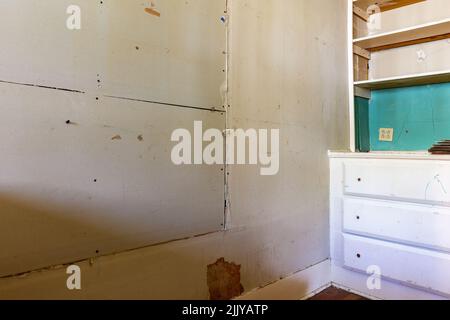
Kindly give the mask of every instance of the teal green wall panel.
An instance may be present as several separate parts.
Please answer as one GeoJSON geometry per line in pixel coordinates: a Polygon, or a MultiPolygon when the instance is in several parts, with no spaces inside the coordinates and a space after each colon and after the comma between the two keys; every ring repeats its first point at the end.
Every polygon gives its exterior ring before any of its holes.
{"type": "Polygon", "coordinates": [[[359,97],[355,97],[355,126],[356,146],[356,150],[360,152],[370,152],[370,142],[369,119],[369,100],[364,98],[359,97]]]}
{"type": "Polygon", "coordinates": [[[372,151],[416,151],[429,149],[437,140],[450,139],[450,83],[373,91],[369,106],[369,111],[370,143],[372,151]],[[394,128],[394,142],[383,142],[379,141],[379,128],[394,128]]]}

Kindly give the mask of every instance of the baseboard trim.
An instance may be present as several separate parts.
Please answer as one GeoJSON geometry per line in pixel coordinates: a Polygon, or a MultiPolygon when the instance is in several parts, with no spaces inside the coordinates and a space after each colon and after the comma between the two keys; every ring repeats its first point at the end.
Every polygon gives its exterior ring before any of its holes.
{"type": "Polygon", "coordinates": [[[336,287],[356,294],[372,300],[446,300],[446,298],[441,296],[430,293],[424,291],[385,280],[381,280],[381,290],[369,290],[367,287],[367,275],[348,270],[342,267],[332,264],[331,267],[331,271],[332,285],[336,287]]]}
{"type": "Polygon", "coordinates": [[[276,282],[265,287],[254,290],[237,298],[236,300],[303,300],[308,298],[327,288],[331,285],[331,261],[328,259],[299,272],[298,272],[291,276],[276,282]]]}
{"type": "Polygon", "coordinates": [[[446,300],[443,297],[405,286],[387,281],[382,280],[382,289],[375,291],[368,290],[366,284],[367,276],[333,265],[330,260],[326,260],[286,278],[262,288],[256,289],[237,298],[237,300],[305,300],[313,296],[331,286],[347,291],[372,300],[393,300],[397,299],[406,300],[446,300]]]}

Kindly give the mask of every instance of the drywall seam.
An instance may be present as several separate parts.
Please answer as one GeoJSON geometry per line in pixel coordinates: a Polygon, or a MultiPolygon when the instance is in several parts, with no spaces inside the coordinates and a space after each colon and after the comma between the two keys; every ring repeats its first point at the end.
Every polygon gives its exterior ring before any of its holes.
{"type": "Polygon", "coordinates": [[[96,259],[115,256],[121,254],[137,252],[140,250],[161,246],[174,243],[182,242],[188,240],[199,238],[218,233],[222,233],[224,231],[215,231],[197,235],[190,237],[186,237],[167,241],[127,250],[122,250],[117,252],[109,253],[111,254],[97,255],[97,256],[59,264],[37,269],[19,273],[4,276],[0,276],[0,280],[8,279],[13,278],[22,278],[26,277],[31,274],[60,269],[71,265],[78,264],[84,262],[88,262],[92,265],[96,259]]]}
{"type": "Polygon", "coordinates": [[[64,88],[48,86],[40,85],[36,84],[24,83],[10,81],[4,80],[0,80],[0,83],[10,84],[19,85],[25,86],[32,87],[47,89],[64,91],[74,93],[78,93],[85,94],[85,92],[79,90],[64,88]]]}
{"type": "MultiPolygon", "coordinates": [[[[229,83],[231,66],[231,42],[230,40],[232,35],[231,30],[230,24],[232,23],[232,15],[230,11],[232,6],[231,4],[231,0],[226,0],[225,15],[226,44],[225,52],[225,90],[223,90],[223,104],[225,111],[225,130],[224,135],[225,139],[229,139],[227,134],[231,119],[230,118],[230,87],[229,83]]],[[[230,170],[229,166],[225,160],[224,171],[224,197],[225,201],[224,212],[224,230],[228,230],[231,225],[231,196],[229,190],[229,184],[230,170]]],[[[225,147],[224,156],[227,160],[227,151],[225,147]]]]}
{"type": "Polygon", "coordinates": [[[217,112],[223,112],[223,110],[216,109],[216,107],[206,108],[192,106],[177,104],[169,103],[165,102],[153,101],[142,99],[133,98],[116,96],[108,95],[104,95],[104,97],[115,99],[130,101],[141,102],[155,104],[172,107],[186,108],[190,109],[206,111],[217,112]]]}

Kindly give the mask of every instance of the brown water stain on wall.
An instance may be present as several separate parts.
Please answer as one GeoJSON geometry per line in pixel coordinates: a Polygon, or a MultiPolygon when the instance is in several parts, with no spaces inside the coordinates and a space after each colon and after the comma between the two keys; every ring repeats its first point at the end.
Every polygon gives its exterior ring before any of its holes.
{"type": "Polygon", "coordinates": [[[241,266],[234,263],[226,262],[224,258],[220,258],[213,264],[207,265],[207,284],[209,288],[210,298],[212,300],[229,300],[235,297],[240,296],[244,292],[244,288],[241,284],[240,273],[241,266]]]}

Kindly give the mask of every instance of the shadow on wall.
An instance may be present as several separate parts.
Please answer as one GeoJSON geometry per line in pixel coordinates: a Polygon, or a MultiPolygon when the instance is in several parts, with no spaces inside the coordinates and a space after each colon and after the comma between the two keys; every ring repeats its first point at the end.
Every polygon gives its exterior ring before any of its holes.
{"type": "MultiPolygon", "coordinates": [[[[119,245],[118,249],[131,246],[135,242],[117,233],[110,227],[108,228],[109,223],[98,218],[90,221],[84,221],[77,217],[77,210],[68,205],[60,204],[52,204],[42,201],[26,199],[17,195],[11,195],[7,198],[4,194],[0,199],[0,226],[1,230],[0,237],[1,241],[0,260],[0,276],[6,276],[47,267],[54,264],[78,261],[87,257],[93,257],[101,255],[107,252],[111,253],[109,248],[100,246],[95,243],[114,243],[119,245]]],[[[104,220],[109,218],[103,216],[104,220]]]]}
{"type": "MultiPolygon", "coordinates": [[[[50,260],[69,265],[75,263],[82,268],[82,291],[69,291],[66,287],[67,274],[64,266],[51,272],[42,272],[27,274],[23,277],[0,277],[0,299],[7,299],[155,299],[202,299],[227,300],[241,295],[244,291],[244,285],[248,290],[280,280],[280,275],[270,259],[261,260],[257,256],[262,244],[260,230],[249,230],[221,232],[193,238],[189,241],[177,241],[149,247],[144,250],[129,251],[116,255],[104,256],[109,248],[95,245],[98,243],[107,243],[118,248],[136,244],[136,238],[118,233],[117,229],[109,228],[95,221],[87,222],[76,218],[76,212],[64,206],[52,206],[52,210],[48,211],[49,203],[26,201],[19,197],[4,197],[0,197],[0,224],[2,228],[0,250],[0,268],[3,276],[17,273],[18,268],[25,271],[31,265],[47,268],[50,260]],[[95,257],[92,262],[88,260],[79,261],[87,256],[95,257]]],[[[307,290],[309,284],[297,281],[294,288],[300,295],[307,290]]],[[[284,291],[270,298],[275,299],[290,298],[284,291]]]]}
{"type": "MultiPolygon", "coordinates": [[[[19,196],[1,196],[0,201],[0,224],[2,231],[0,235],[0,263],[1,281],[15,280],[10,276],[31,270],[49,267],[49,261],[67,265],[80,262],[87,257],[97,257],[111,253],[111,247],[116,248],[115,252],[120,252],[123,248],[136,247],[136,234],[131,237],[117,231],[121,226],[113,226],[100,220],[82,221],[77,218],[77,211],[64,205],[51,205],[47,202],[27,200],[19,196]],[[96,245],[107,242],[108,246],[96,245]]],[[[208,297],[206,290],[200,293],[197,288],[189,294],[189,290],[178,290],[161,278],[173,275],[172,279],[175,286],[181,285],[194,288],[206,287],[212,300],[224,300],[231,299],[242,294],[244,289],[241,283],[241,266],[234,263],[226,262],[224,258],[220,258],[214,263],[206,266],[200,264],[204,258],[197,256],[179,255],[178,250],[172,250],[170,261],[156,253],[146,261],[147,265],[139,264],[137,273],[128,273],[129,267],[136,268],[136,263],[131,256],[129,261],[122,264],[124,268],[113,273],[106,271],[104,280],[100,277],[97,284],[92,285],[92,292],[82,293],[95,298],[108,296],[112,293],[105,293],[102,281],[109,282],[111,278],[116,280],[115,286],[123,289],[117,295],[113,293],[112,298],[130,298],[134,299],[153,298],[162,298],[195,299],[208,297]],[[198,277],[192,277],[192,268],[197,268],[198,277]],[[194,283],[199,278],[204,279],[204,283],[199,285],[194,283]],[[127,272],[125,277],[119,272],[127,272]],[[141,279],[147,279],[144,283],[141,279]]],[[[62,278],[59,289],[52,290],[52,286],[38,290],[43,295],[38,297],[65,297],[67,293],[60,293],[66,289],[62,278]]],[[[12,293],[11,297],[7,291],[0,290],[0,298],[23,298],[12,293]]],[[[79,297],[75,291],[73,297],[79,297]]],[[[27,292],[23,292],[26,298],[27,292]]]]}

